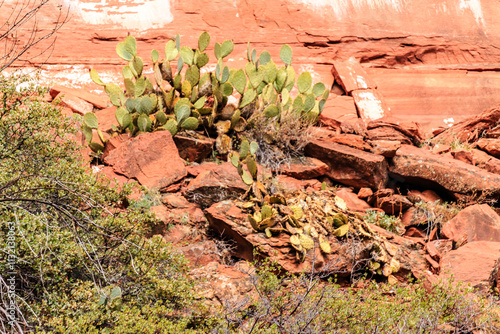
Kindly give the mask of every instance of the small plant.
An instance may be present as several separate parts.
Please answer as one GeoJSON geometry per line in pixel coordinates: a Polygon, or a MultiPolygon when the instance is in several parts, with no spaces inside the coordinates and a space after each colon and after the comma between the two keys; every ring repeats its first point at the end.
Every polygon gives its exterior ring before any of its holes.
{"type": "Polygon", "coordinates": [[[374,210],[370,210],[365,218],[365,222],[379,226],[389,231],[400,235],[403,231],[403,229],[400,218],[393,216],[374,210]]]}
{"type": "MultiPolygon", "coordinates": [[[[267,51],[263,51],[257,59],[256,49],[247,48],[248,62],[244,69],[233,70],[224,64],[224,60],[233,50],[233,41],[227,40],[220,44],[215,42],[214,51],[217,62],[214,73],[205,71],[203,67],[209,63],[209,57],[205,51],[210,43],[210,35],[203,31],[198,40],[198,48],[181,47],[179,34],[174,40],[168,41],[165,46],[165,57],[160,60],[160,54],[156,49],[151,52],[155,84],[143,74],[144,61],[137,54],[136,38],[130,36],[118,44],[116,50],[118,55],[128,63],[122,70],[125,90],[113,83],[104,83],[93,68],[90,72],[92,80],[103,87],[114,105],[118,107],[115,114],[118,124],[112,128],[115,133],[130,132],[133,136],[143,132],[167,130],[174,136],[180,131],[204,130],[208,135],[216,136],[216,149],[221,154],[227,154],[232,150],[233,142],[239,142],[239,134],[251,128],[258,132],[264,122],[266,134],[258,137],[271,144],[281,138],[290,138],[282,130],[292,128],[289,123],[281,120],[293,118],[293,122],[308,124],[314,123],[323,109],[329,94],[328,90],[323,83],[312,84],[312,75],[308,72],[301,73],[296,79],[296,74],[292,66],[292,49],[286,44],[281,48],[280,57],[285,66],[278,68],[267,51]],[[235,103],[230,103],[229,97],[234,94],[242,97],[235,103]],[[296,85],[298,94],[295,98],[289,94],[296,85]]],[[[102,143],[104,139],[98,128],[97,119],[94,114],[85,115],[82,129],[92,150],[99,150],[103,148],[101,144],[92,142],[93,131],[96,130],[102,143]]],[[[300,136],[302,131],[295,131],[294,136],[300,136]]]]}

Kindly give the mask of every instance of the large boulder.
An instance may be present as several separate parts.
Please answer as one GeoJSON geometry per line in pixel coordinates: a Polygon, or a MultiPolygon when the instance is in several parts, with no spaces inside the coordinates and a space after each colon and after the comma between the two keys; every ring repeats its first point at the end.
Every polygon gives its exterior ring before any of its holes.
{"type": "Polygon", "coordinates": [[[322,161],[328,165],[330,169],[327,175],[332,179],[340,183],[356,187],[356,188],[369,187],[373,189],[383,188],[386,184],[388,179],[387,162],[383,156],[366,152],[350,147],[332,142],[327,138],[314,139],[307,145],[305,150],[308,155],[322,161]]]}
{"type": "Polygon", "coordinates": [[[104,160],[106,164],[111,165],[116,173],[138,180],[139,183],[147,187],[161,190],[178,181],[185,177],[187,174],[186,168],[178,153],[177,149],[169,131],[159,131],[151,133],[144,133],[130,140],[123,142],[113,150],[109,154],[104,160]]]}
{"type": "Polygon", "coordinates": [[[471,195],[479,195],[483,194],[489,198],[497,198],[500,194],[500,175],[490,173],[482,169],[454,159],[434,154],[427,150],[409,145],[402,145],[394,157],[390,170],[391,174],[400,181],[419,184],[419,186],[428,186],[431,188],[444,189],[451,193],[471,195]]]}
{"type": "Polygon", "coordinates": [[[482,241],[476,241],[467,244],[455,250],[450,251],[443,256],[441,262],[441,270],[440,277],[446,279],[453,277],[454,280],[470,284],[480,292],[486,294],[491,289],[497,286],[498,282],[498,267],[500,259],[500,242],[482,241]]]}
{"type": "Polygon", "coordinates": [[[442,236],[453,241],[458,245],[474,241],[491,241],[500,242],[500,217],[488,204],[477,204],[468,207],[461,211],[453,218],[444,224],[441,231],[442,236]]]}

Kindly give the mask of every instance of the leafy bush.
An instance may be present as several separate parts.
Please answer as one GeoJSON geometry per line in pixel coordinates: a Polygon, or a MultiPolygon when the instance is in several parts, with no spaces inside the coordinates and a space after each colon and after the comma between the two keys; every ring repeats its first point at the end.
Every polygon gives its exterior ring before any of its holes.
{"type": "Polygon", "coordinates": [[[39,100],[44,90],[35,87],[19,88],[28,83],[26,78],[1,78],[0,82],[0,250],[0,281],[2,296],[0,303],[0,329],[16,333],[35,330],[43,332],[98,333],[133,333],[180,332],[203,327],[204,317],[203,308],[192,293],[193,284],[186,275],[186,263],[182,256],[171,250],[161,237],[145,238],[155,221],[151,214],[141,212],[140,207],[125,209],[125,196],[130,193],[130,186],[118,191],[97,178],[85,167],[78,152],[79,148],[71,138],[77,131],[72,118],[63,119],[56,108],[39,100]]]}
{"type": "Polygon", "coordinates": [[[370,210],[365,218],[365,221],[372,224],[377,225],[389,231],[397,234],[401,234],[402,230],[403,230],[402,225],[400,218],[393,216],[374,210],[370,210]]]}
{"type": "Polygon", "coordinates": [[[290,274],[278,275],[279,267],[270,261],[264,261],[255,271],[248,273],[257,293],[237,303],[226,304],[224,310],[224,321],[212,332],[223,333],[243,332],[248,333],[469,333],[476,330],[485,333],[498,333],[500,326],[498,308],[493,299],[473,296],[471,288],[449,281],[445,281],[426,289],[421,281],[398,286],[394,286],[372,282],[365,282],[363,288],[342,288],[331,280],[327,283],[321,280],[319,275],[312,273],[295,276],[290,274]]]}
{"type": "MultiPolygon", "coordinates": [[[[227,154],[241,140],[240,135],[245,132],[265,147],[264,143],[277,146],[282,151],[297,151],[292,144],[299,143],[299,148],[303,146],[304,129],[316,121],[323,108],[329,93],[323,83],[312,84],[312,75],[308,72],[301,73],[296,80],[296,73],[292,66],[292,49],[287,45],[282,45],[280,57],[285,66],[278,68],[267,51],[263,51],[257,59],[256,49],[247,48],[248,62],[244,69],[231,69],[223,63],[233,50],[234,44],[229,40],[215,44],[214,51],[217,61],[214,74],[203,68],[209,63],[209,56],[204,52],[210,43],[210,35],[204,31],[198,39],[198,48],[193,49],[189,47],[180,45],[180,37],[168,41],[165,46],[165,58],[160,60],[160,54],[156,49],[151,52],[153,66],[155,85],[143,73],[143,59],[137,55],[136,40],[131,35],[117,45],[117,54],[128,63],[123,69],[125,91],[116,84],[103,82],[93,68],[90,73],[92,79],[98,84],[104,87],[113,104],[117,106],[116,115],[118,126],[114,128],[114,132],[130,132],[135,135],[142,132],[162,130],[169,130],[174,136],[180,131],[202,129],[209,135],[217,135],[216,145],[218,153],[227,154]],[[231,102],[231,94],[242,96],[237,103],[231,102]],[[297,94],[294,98],[290,95],[296,84],[297,94]]],[[[83,128],[90,144],[93,129],[97,129],[97,120],[93,114],[87,114],[83,128]]],[[[94,150],[103,149],[99,143],[90,145],[94,150]]]]}

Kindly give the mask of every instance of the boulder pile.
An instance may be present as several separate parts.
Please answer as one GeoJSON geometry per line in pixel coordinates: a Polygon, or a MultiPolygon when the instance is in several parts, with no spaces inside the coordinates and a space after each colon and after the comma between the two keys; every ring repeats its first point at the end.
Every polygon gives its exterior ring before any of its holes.
{"type": "Polygon", "coordinates": [[[126,134],[111,138],[105,133],[115,122],[115,109],[106,98],[80,90],[55,85],[45,99],[59,102],[65,114],[94,112],[98,117],[100,127],[107,141],[102,155],[98,158],[85,148],[82,153],[94,166],[94,171],[119,183],[134,181],[158,192],[162,203],[151,208],[170,230],[157,230],[173,243],[189,240],[182,250],[195,266],[208,264],[225,251],[220,249],[220,237],[228,243],[226,256],[252,261],[257,257],[273,257],[284,270],[295,273],[310,271],[330,273],[348,281],[367,273],[394,282],[408,280],[408,275],[432,281],[454,274],[457,279],[467,282],[485,292],[498,286],[500,253],[500,218],[498,211],[500,192],[500,105],[446,129],[436,130],[432,137],[425,138],[418,123],[400,121],[392,118],[375,86],[353,61],[335,64],[333,72],[340,95],[332,94],[321,116],[314,136],[305,149],[305,157],[291,162],[279,170],[269,170],[260,165],[259,170],[274,191],[266,196],[267,203],[243,199],[249,189],[230,162],[220,161],[212,155],[214,140],[201,135],[178,134],[174,139],[168,131],[141,134],[132,139],[126,134]],[[268,207],[273,224],[260,230],[252,225],[252,219],[264,221],[264,206],[268,207]],[[207,223],[214,239],[193,231],[207,223]]]}

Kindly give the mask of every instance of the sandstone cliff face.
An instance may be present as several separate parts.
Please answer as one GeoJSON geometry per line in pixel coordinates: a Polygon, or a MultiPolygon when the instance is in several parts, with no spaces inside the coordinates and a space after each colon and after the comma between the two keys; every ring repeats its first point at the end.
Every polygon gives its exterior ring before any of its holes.
{"type": "MultiPolygon", "coordinates": [[[[207,30],[214,40],[232,39],[236,46],[229,63],[235,67],[245,64],[247,42],[251,42],[258,51],[267,50],[276,58],[283,43],[291,45],[294,51],[294,65],[299,71],[306,70],[313,72],[314,79],[332,85],[334,81],[331,71],[333,61],[355,57],[375,82],[395,117],[419,120],[425,125],[444,125],[443,119],[458,121],[468,115],[475,114],[499,102],[500,93],[500,39],[499,7],[494,0],[341,0],[337,1],[321,0],[210,0],[148,0],[56,0],[51,5],[69,6],[71,19],[59,32],[56,46],[50,59],[46,78],[64,82],[64,78],[71,78],[75,84],[92,85],[86,71],[90,66],[113,75],[122,65],[115,53],[115,44],[129,34],[136,36],[140,55],[147,61],[152,48],[162,51],[165,41],[179,33],[185,45],[195,45],[200,32],[207,30]]],[[[53,9],[48,7],[39,22],[50,25],[53,19],[53,9]]],[[[18,0],[8,0],[7,7],[15,4],[18,0]]],[[[9,12],[3,9],[0,18],[9,12]]]]}

